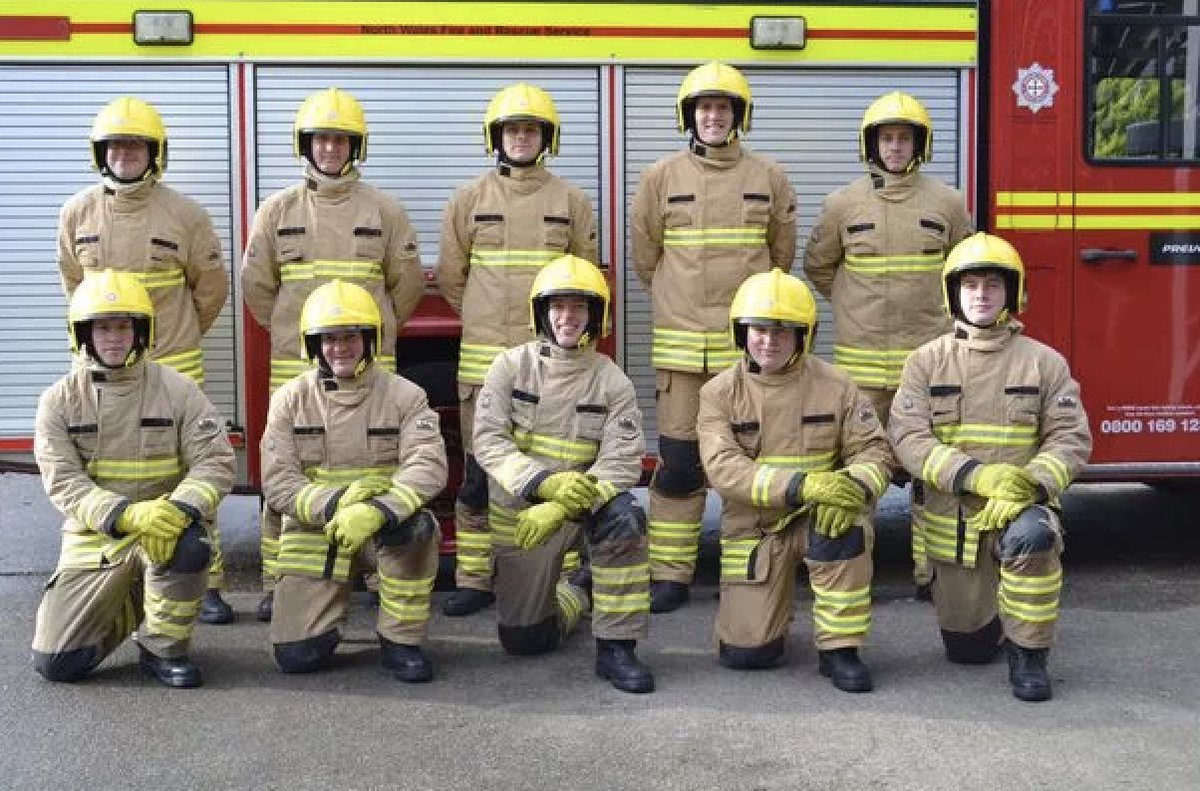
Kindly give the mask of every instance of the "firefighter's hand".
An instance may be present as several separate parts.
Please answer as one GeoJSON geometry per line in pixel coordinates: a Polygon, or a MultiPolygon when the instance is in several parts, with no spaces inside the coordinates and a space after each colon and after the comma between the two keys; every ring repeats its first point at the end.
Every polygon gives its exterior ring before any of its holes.
{"type": "Polygon", "coordinates": [[[1036,494],[1037,481],[1022,467],[1006,463],[981,464],[971,475],[967,483],[967,489],[984,498],[1001,498],[1017,500],[1033,500],[1036,494]]]}
{"type": "Polygon", "coordinates": [[[568,515],[567,509],[558,503],[551,501],[537,504],[525,509],[519,513],[515,533],[515,540],[518,547],[527,550],[541,545],[555,532],[561,528],[568,515]]]}
{"type": "Polygon", "coordinates": [[[861,511],[866,505],[866,493],[861,486],[847,475],[840,472],[824,471],[805,474],[800,494],[803,502],[829,505],[861,511]]]}
{"type": "Polygon", "coordinates": [[[174,542],[192,519],[187,513],[164,498],[131,503],[122,513],[116,523],[117,530],[127,535],[136,535],[141,540],[148,536],[174,542]]]}
{"type": "Polygon", "coordinates": [[[326,538],[332,543],[342,547],[351,553],[355,553],[364,543],[381,529],[386,520],[385,516],[377,507],[364,503],[357,503],[338,510],[330,521],[326,523],[324,530],[326,538]]]}
{"type": "Polygon", "coordinates": [[[1027,508],[1033,506],[1033,501],[1014,501],[994,497],[988,500],[978,514],[968,520],[968,524],[980,532],[985,532],[1005,528],[1027,508]]]}
{"type": "Polygon", "coordinates": [[[599,494],[596,478],[579,472],[565,471],[551,474],[541,482],[536,491],[537,496],[545,501],[553,501],[564,507],[571,514],[577,514],[589,511],[599,494]]]}
{"type": "Polygon", "coordinates": [[[813,520],[813,525],[816,532],[821,535],[831,539],[839,538],[853,527],[855,521],[860,513],[860,509],[847,508],[818,502],[815,509],[813,520]]]}
{"type": "Polygon", "coordinates": [[[338,501],[338,510],[360,503],[364,502],[387,492],[391,486],[391,479],[386,477],[370,475],[353,482],[348,486],[338,501]]]}
{"type": "Polygon", "coordinates": [[[169,563],[174,554],[178,539],[174,538],[170,539],[144,534],[139,539],[139,543],[150,561],[154,565],[163,565],[169,563]]]}

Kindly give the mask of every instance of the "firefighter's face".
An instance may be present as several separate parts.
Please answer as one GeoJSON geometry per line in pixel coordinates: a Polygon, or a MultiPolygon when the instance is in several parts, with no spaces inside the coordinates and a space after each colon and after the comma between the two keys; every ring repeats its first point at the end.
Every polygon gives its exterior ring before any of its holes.
{"type": "Polygon", "coordinates": [[[361,330],[342,331],[321,333],[321,351],[333,374],[340,378],[352,378],[364,354],[364,340],[361,330]]]}
{"type": "Polygon", "coordinates": [[[135,332],[133,319],[126,317],[112,317],[93,320],[91,333],[93,354],[107,367],[119,367],[124,364],[135,342],[135,332]]]}
{"type": "Polygon", "coordinates": [[[311,138],[311,147],[313,163],[320,172],[329,176],[336,176],[341,174],[349,159],[351,148],[351,140],[349,135],[341,133],[329,132],[315,132],[311,138]]]}
{"type": "Polygon", "coordinates": [[[877,128],[877,142],[880,159],[885,169],[893,173],[904,173],[913,159],[915,147],[915,137],[913,127],[907,124],[885,124],[877,128]]]}
{"type": "Polygon", "coordinates": [[[579,344],[582,336],[586,330],[589,316],[588,303],[585,298],[576,296],[551,296],[547,304],[548,322],[557,345],[564,348],[576,348],[579,344]]]}
{"type": "Polygon", "coordinates": [[[1006,285],[1003,276],[994,271],[966,272],[961,276],[959,286],[959,302],[964,318],[970,323],[980,327],[988,327],[995,323],[1006,303],[1006,285]]]}
{"type": "Polygon", "coordinates": [[[107,140],[105,147],[105,157],[108,168],[117,179],[124,181],[131,181],[139,179],[146,171],[149,166],[149,145],[144,139],[130,138],[107,140]]]}
{"type": "Polygon", "coordinates": [[[764,373],[773,373],[784,368],[795,353],[797,346],[797,331],[791,327],[763,327],[751,325],[747,328],[746,345],[748,353],[764,373]]]}
{"type": "Polygon", "coordinates": [[[501,132],[504,151],[508,159],[515,164],[524,165],[533,163],[541,153],[544,143],[542,126],[538,122],[527,120],[503,122],[501,132]]]}
{"type": "Polygon", "coordinates": [[[702,96],[696,99],[694,107],[694,119],[697,138],[706,145],[722,145],[728,140],[734,121],[733,101],[727,96],[702,96]]]}

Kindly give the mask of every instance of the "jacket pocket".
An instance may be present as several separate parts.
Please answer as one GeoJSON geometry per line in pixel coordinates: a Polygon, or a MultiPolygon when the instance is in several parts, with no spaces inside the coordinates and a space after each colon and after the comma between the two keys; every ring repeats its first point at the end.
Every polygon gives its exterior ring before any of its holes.
{"type": "Polygon", "coordinates": [[[931,385],[929,389],[930,405],[930,420],[932,425],[936,426],[961,424],[961,410],[962,393],[960,385],[931,385]]]}
{"type": "Polygon", "coordinates": [[[297,457],[302,467],[318,466],[327,458],[325,446],[325,430],[323,426],[295,426],[293,430],[294,442],[296,447],[297,457]]]}
{"type": "Polygon", "coordinates": [[[565,252],[569,246],[571,222],[569,216],[546,215],[543,219],[543,244],[546,249],[565,252]]]}
{"type": "Polygon", "coordinates": [[[1024,425],[1037,425],[1039,421],[1041,408],[1040,386],[1034,385],[1028,386],[1014,385],[1005,387],[1004,392],[1006,417],[1009,424],[1024,425]]]}
{"type": "Polygon", "coordinates": [[[574,432],[577,439],[587,440],[599,442],[603,438],[604,428],[608,415],[608,406],[597,404],[578,404],[576,407],[574,432]]]}
{"type": "Polygon", "coordinates": [[[355,256],[356,260],[373,262],[378,263],[383,261],[385,248],[382,228],[366,226],[357,226],[353,229],[355,256]]]}
{"type": "Polygon", "coordinates": [[[505,218],[503,214],[493,213],[478,213],[473,215],[472,220],[471,235],[472,245],[492,249],[503,249],[506,245],[505,218]]]}
{"type": "Polygon", "coordinates": [[[384,426],[380,427],[369,427],[367,433],[367,441],[369,456],[374,466],[392,465],[398,463],[399,459],[400,437],[400,428],[396,426],[384,426]]]}

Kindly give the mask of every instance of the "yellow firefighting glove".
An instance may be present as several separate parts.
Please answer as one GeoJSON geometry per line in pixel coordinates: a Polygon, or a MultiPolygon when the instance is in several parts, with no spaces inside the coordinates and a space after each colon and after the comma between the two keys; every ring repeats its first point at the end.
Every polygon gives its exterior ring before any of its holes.
{"type": "Polygon", "coordinates": [[[338,501],[338,510],[360,503],[364,502],[387,492],[391,486],[391,479],[386,477],[370,475],[360,479],[356,480],[349,485],[338,501]]]}
{"type": "Polygon", "coordinates": [[[551,474],[541,482],[536,491],[537,496],[546,501],[553,501],[564,507],[571,514],[578,514],[590,510],[599,493],[595,477],[572,471],[565,471],[551,474]]]}
{"type": "Polygon", "coordinates": [[[116,523],[117,530],[127,535],[136,535],[141,540],[148,536],[172,542],[171,546],[191,520],[190,515],[164,498],[131,503],[122,513],[116,523]]]}
{"type": "Polygon", "coordinates": [[[824,471],[805,474],[800,494],[804,502],[831,505],[849,509],[860,510],[866,506],[866,491],[848,476],[840,472],[824,471]]]}
{"type": "Polygon", "coordinates": [[[861,510],[847,508],[818,502],[815,509],[813,525],[817,533],[831,539],[840,537],[852,528],[861,510]]]}
{"type": "Polygon", "coordinates": [[[541,545],[555,532],[561,528],[568,515],[567,508],[556,502],[550,501],[530,506],[519,513],[515,533],[515,540],[518,547],[527,550],[541,545]]]}
{"type": "Polygon", "coordinates": [[[1006,463],[982,464],[973,472],[966,485],[967,489],[984,498],[1007,497],[1014,499],[1028,499],[1032,501],[1035,495],[1037,482],[1024,468],[1006,463]],[[1025,494],[1024,498],[1011,497],[1015,494],[1025,494]]]}
{"type": "Polygon", "coordinates": [[[1026,509],[1034,504],[1032,500],[1024,501],[1013,501],[992,497],[978,513],[967,521],[970,526],[981,532],[1002,529],[1006,527],[1026,509]]]}
{"type": "Polygon", "coordinates": [[[370,538],[382,528],[386,520],[385,515],[374,506],[364,503],[357,503],[338,510],[330,521],[326,523],[324,530],[326,538],[332,543],[339,545],[351,553],[355,553],[370,538]]]}

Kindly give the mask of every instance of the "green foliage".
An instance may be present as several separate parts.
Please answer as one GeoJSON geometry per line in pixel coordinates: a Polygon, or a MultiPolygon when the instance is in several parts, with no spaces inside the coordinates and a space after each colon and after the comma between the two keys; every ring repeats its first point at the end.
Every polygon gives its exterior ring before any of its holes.
{"type": "MultiPolygon", "coordinates": [[[[1140,78],[1119,77],[1099,79],[1095,87],[1093,129],[1093,155],[1099,158],[1125,158],[1136,155],[1128,153],[1128,127],[1133,124],[1159,121],[1160,80],[1153,78],[1140,78]]],[[[1184,113],[1186,84],[1184,80],[1171,80],[1172,98],[1171,119],[1181,118],[1184,113]]]]}

